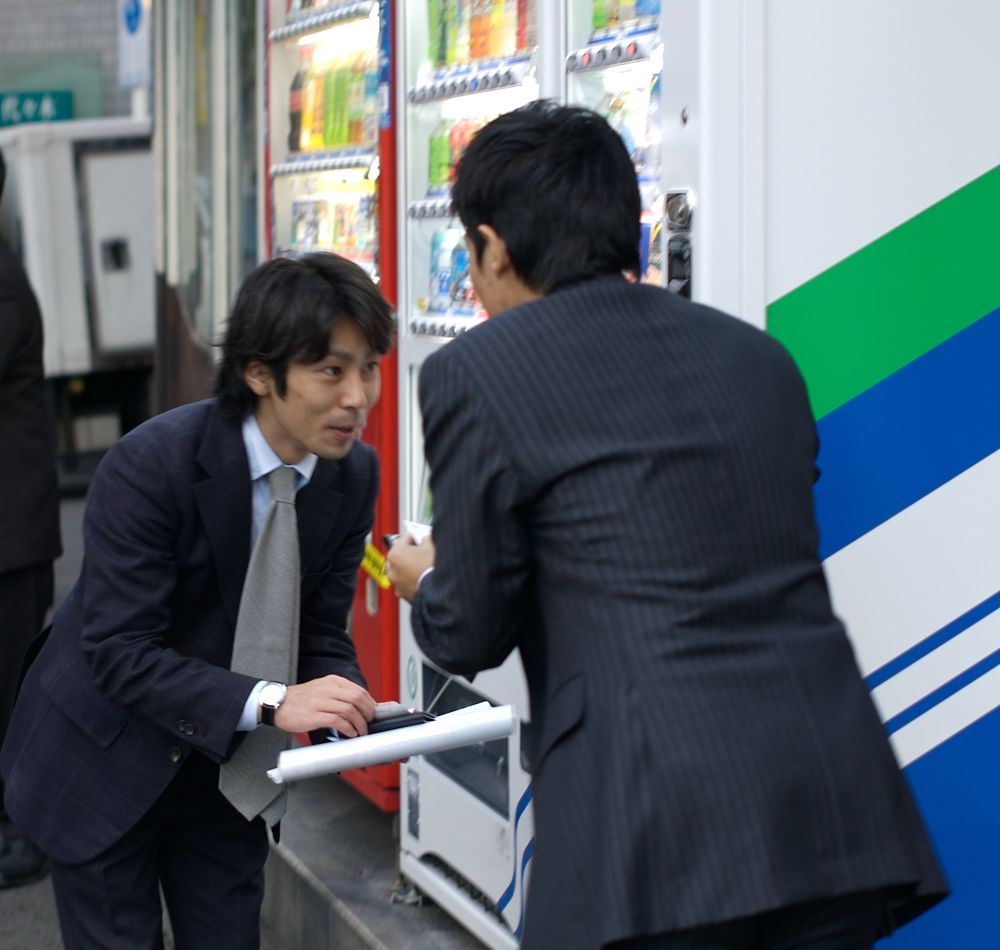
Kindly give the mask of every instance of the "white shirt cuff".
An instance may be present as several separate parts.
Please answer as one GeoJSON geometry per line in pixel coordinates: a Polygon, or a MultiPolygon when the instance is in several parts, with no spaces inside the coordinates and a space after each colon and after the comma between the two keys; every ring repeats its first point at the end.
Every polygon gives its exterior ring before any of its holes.
{"type": "Polygon", "coordinates": [[[257,726],[258,697],[261,690],[268,681],[260,680],[253,688],[249,695],[240,718],[236,727],[236,731],[246,732],[254,730],[257,726]]]}

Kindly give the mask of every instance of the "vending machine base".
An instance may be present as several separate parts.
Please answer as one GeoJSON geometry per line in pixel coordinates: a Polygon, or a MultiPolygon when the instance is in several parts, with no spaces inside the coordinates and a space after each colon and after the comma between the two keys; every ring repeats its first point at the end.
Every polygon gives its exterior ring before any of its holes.
{"type": "Polygon", "coordinates": [[[474,687],[461,677],[448,677],[415,652],[406,661],[419,669],[421,705],[439,714],[487,700],[495,705],[511,703],[518,712],[518,723],[511,736],[437,754],[413,757],[402,766],[400,842],[400,869],[404,877],[440,905],[493,950],[518,947],[524,923],[524,903],[534,843],[530,777],[521,765],[521,734],[530,725],[524,721],[527,702],[519,656],[513,654],[500,668],[477,675],[474,687]]]}

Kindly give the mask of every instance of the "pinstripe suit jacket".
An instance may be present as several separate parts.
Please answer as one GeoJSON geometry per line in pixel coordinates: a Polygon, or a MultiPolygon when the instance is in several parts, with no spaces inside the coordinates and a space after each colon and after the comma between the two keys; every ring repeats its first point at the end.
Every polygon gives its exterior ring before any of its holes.
{"type": "Polygon", "coordinates": [[[745,323],[667,293],[613,276],[583,282],[498,316],[429,357],[422,370],[420,394],[433,498],[438,565],[414,598],[413,629],[420,647],[442,668],[467,675],[495,666],[519,646],[529,686],[536,837],[523,947],[591,948],[618,939],[738,918],[801,901],[897,884],[907,892],[895,908],[899,923],[946,892],[937,860],[830,602],[819,558],[812,497],[817,439],[803,381],[789,356],[775,341],[745,323]]]}
{"type": "MultiPolygon", "coordinates": [[[[18,828],[56,860],[70,864],[89,860],[116,841],[140,820],[193,750],[220,762],[232,753],[239,719],[255,679],[228,670],[241,592],[250,554],[251,492],[249,469],[239,424],[222,418],[211,399],[169,411],[132,431],[107,453],[91,485],[84,522],[85,556],[80,578],[53,620],[52,632],[25,679],[0,758],[8,808],[18,828]]],[[[359,444],[340,462],[319,460],[309,483],[297,496],[302,572],[299,681],[334,673],[364,684],[345,625],[377,489],[377,463],[372,449],[359,444]]]]}

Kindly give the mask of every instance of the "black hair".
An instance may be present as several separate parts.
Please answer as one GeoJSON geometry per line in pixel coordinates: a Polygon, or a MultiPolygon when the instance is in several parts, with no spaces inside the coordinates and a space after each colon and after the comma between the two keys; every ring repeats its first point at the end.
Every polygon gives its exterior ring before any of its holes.
{"type": "Polygon", "coordinates": [[[475,248],[480,263],[485,242],[476,229],[482,224],[490,225],[505,241],[514,271],[533,291],[545,293],[563,285],[606,273],[639,272],[640,200],[635,169],[621,138],[602,117],[589,109],[558,105],[548,100],[539,100],[496,118],[474,136],[458,165],[452,193],[453,206],[475,248]]]}
{"type": "Polygon", "coordinates": [[[3,196],[6,178],[6,166],[2,149],[0,149],[0,200],[3,196]]]}
{"type": "Polygon", "coordinates": [[[238,292],[221,346],[222,358],[216,377],[215,392],[221,411],[230,418],[240,418],[253,409],[257,398],[244,381],[244,372],[249,362],[260,361],[272,372],[278,394],[285,395],[288,365],[292,362],[309,363],[323,359],[328,354],[330,332],[341,319],[353,324],[377,354],[386,354],[393,343],[393,319],[391,308],[366,272],[358,265],[336,254],[321,252],[297,258],[276,258],[261,265],[248,275],[238,292]]]}

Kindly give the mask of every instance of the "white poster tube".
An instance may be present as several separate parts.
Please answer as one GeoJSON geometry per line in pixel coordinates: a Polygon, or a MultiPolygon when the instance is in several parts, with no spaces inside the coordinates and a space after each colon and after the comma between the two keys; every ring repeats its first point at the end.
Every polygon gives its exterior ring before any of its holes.
{"type": "Polygon", "coordinates": [[[280,753],[276,767],[268,771],[268,776],[276,785],[352,769],[387,763],[412,756],[457,748],[508,736],[513,732],[515,717],[512,706],[491,707],[481,704],[467,710],[460,710],[429,722],[370,735],[288,750],[280,753]]]}

